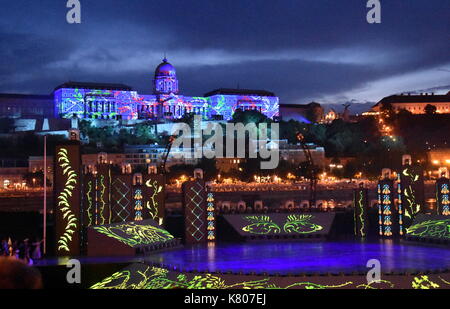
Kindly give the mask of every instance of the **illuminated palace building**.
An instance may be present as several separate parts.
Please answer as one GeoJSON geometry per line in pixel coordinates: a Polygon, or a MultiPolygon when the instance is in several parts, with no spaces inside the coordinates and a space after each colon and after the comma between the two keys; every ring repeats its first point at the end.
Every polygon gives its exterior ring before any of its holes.
{"type": "Polygon", "coordinates": [[[428,105],[432,105],[436,107],[436,113],[446,114],[450,114],[450,92],[446,93],[448,94],[437,95],[433,93],[409,94],[392,95],[384,98],[372,107],[371,111],[376,113],[380,112],[381,108],[384,104],[390,104],[394,111],[398,112],[403,109],[408,111],[414,114],[425,114],[425,107],[428,105]]]}
{"type": "Polygon", "coordinates": [[[153,83],[153,95],[142,95],[125,85],[113,84],[77,83],[71,82],[60,85],[54,90],[54,100],[55,116],[70,118],[76,115],[80,118],[101,119],[122,119],[126,120],[145,119],[174,119],[182,117],[186,113],[193,113],[201,115],[206,119],[229,120],[236,109],[249,110],[257,110],[271,118],[279,115],[279,99],[271,92],[259,90],[237,89],[219,89],[210,92],[201,97],[182,96],[179,92],[179,84],[174,66],[165,59],[156,67],[153,83]]]}

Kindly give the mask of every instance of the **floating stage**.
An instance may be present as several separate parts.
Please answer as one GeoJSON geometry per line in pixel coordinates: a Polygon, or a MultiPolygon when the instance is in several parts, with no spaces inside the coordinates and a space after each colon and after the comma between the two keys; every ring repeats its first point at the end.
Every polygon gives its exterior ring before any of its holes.
{"type": "Polygon", "coordinates": [[[175,250],[155,252],[145,255],[141,263],[133,263],[90,286],[94,289],[150,289],[173,288],[196,289],[200,288],[221,289],[365,289],[450,289],[450,247],[443,241],[448,240],[448,217],[434,216],[418,216],[409,229],[404,239],[381,239],[369,241],[358,238],[350,241],[319,240],[315,237],[326,237],[332,228],[334,217],[332,213],[309,213],[305,214],[227,215],[221,216],[225,223],[244,239],[264,239],[265,241],[228,243],[224,242],[190,245],[175,250]],[[380,261],[381,281],[368,283],[366,275],[369,270],[366,263],[373,258],[380,261]],[[438,239],[439,243],[433,241],[429,244],[410,242],[416,237],[422,237],[422,240],[438,239]]]}
{"type": "Polygon", "coordinates": [[[427,247],[414,244],[393,243],[389,241],[374,243],[348,242],[300,242],[282,242],[284,243],[258,242],[213,246],[194,247],[153,254],[142,263],[134,263],[97,282],[90,288],[101,289],[145,289],[178,288],[197,289],[201,288],[220,289],[255,289],[259,288],[304,289],[366,289],[370,288],[385,289],[396,289],[400,288],[417,289],[439,288],[450,289],[450,265],[444,265],[441,261],[448,261],[450,257],[450,250],[443,247],[427,247]],[[369,258],[380,258],[382,272],[381,281],[368,284],[366,277],[367,272],[366,263],[369,258]]]}

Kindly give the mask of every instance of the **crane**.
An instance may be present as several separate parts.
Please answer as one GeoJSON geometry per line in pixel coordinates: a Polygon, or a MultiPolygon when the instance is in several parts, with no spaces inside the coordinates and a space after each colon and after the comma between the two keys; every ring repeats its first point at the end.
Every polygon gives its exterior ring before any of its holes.
{"type": "Polygon", "coordinates": [[[173,135],[171,136],[170,136],[167,144],[164,151],[163,157],[163,161],[161,165],[160,166],[160,173],[164,175],[166,174],[166,163],[173,143],[175,139],[175,136],[173,135]]]}
{"type": "Polygon", "coordinates": [[[303,152],[304,152],[307,164],[307,174],[310,180],[310,194],[309,199],[310,207],[315,207],[316,201],[317,179],[317,169],[314,163],[310,150],[307,145],[305,141],[304,135],[299,132],[297,132],[296,136],[298,141],[300,142],[303,152]]]}

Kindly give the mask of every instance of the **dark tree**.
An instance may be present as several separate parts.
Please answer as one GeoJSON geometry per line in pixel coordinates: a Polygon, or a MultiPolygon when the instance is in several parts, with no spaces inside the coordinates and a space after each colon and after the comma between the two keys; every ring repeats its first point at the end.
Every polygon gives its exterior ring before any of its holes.
{"type": "Polygon", "coordinates": [[[436,106],[435,106],[431,104],[427,104],[424,109],[425,114],[430,115],[435,114],[437,110],[436,106]]]}

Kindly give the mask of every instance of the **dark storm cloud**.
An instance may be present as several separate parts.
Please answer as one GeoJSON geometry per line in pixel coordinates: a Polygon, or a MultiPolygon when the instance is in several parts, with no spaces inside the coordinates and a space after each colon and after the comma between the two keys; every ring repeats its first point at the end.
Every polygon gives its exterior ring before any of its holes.
{"type": "MultiPolygon", "coordinates": [[[[151,93],[151,76],[164,51],[168,53],[170,61],[176,66],[181,88],[185,94],[198,95],[218,87],[236,87],[265,89],[275,91],[284,102],[291,103],[350,91],[393,76],[443,67],[450,63],[450,0],[412,0],[382,1],[382,23],[378,25],[366,24],[366,0],[337,1],[333,0],[293,0],[271,1],[228,0],[218,1],[205,0],[125,1],[82,1],[82,25],[68,25],[65,21],[65,1],[30,1],[19,0],[4,2],[0,15],[0,91],[11,91],[48,93],[57,85],[68,80],[127,83],[143,93],[151,93]],[[211,50],[221,53],[208,60],[206,56],[212,55],[211,50]],[[194,53],[200,54],[196,63],[192,61],[194,53]]],[[[423,85],[427,87],[446,85],[448,80],[436,85],[423,85]]],[[[379,88],[379,96],[390,94],[379,88]]]]}

